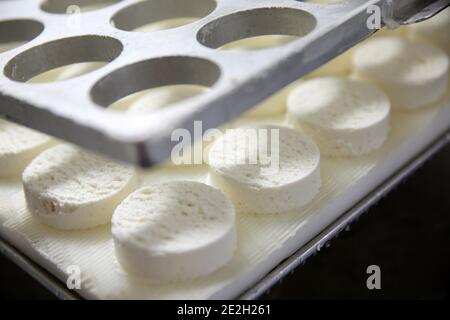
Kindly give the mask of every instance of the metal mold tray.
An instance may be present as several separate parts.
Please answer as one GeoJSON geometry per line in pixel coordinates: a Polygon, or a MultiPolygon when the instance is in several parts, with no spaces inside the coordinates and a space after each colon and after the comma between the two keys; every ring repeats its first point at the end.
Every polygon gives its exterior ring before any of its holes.
{"type": "MultiPolygon", "coordinates": [[[[82,13],[78,24],[73,22],[70,15],[61,14],[70,1],[9,0],[0,2],[0,41],[31,40],[24,45],[0,54],[0,114],[14,121],[117,159],[148,167],[168,157],[174,144],[170,138],[174,128],[184,128],[193,133],[194,120],[203,121],[204,130],[216,127],[236,117],[268,96],[346,50],[375,31],[366,27],[369,5],[377,5],[391,13],[388,21],[410,22],[431,16],[449,4],[449,0],[429,1],[407,0],[352,0],[341,4],[327,5],[312,4],[293,0],[154,0],[150,1],[124,0],[99,10],[82,13]],[[211,87],[209,91],[178,105],[150,114],[138,116],[105,109],[110,103],[132,93],[145,89],[169,84],[198,84],[211,87]],[[25,83],[33,76],[59,66],[86,61],[100,61],[109,62],[106,66],[87,74],[68,80],[43,84],[25,83]],[[298,40],[283,46],[249,52],[215,50],[222,45],[233,40],[265,34],[279,34],[300,36],[298,40]],[[198,21],[174,29],[145,33],[127,31],[139,25],[158,20],[181,16],[200,17],[198,21]]],[[[86,0],[78,0],[73,3],[83,4],[86,0]]]]}

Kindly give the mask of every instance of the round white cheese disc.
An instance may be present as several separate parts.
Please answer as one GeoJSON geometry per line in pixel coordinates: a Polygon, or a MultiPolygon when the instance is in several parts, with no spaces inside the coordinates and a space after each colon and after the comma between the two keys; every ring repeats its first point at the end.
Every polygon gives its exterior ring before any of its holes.
{"type": "Polygon", "coordinates": [[[44,151],[29,164],[23,173],[22,180],[28,209],[41,221],[46,224],[61,229],[85,229],[109,223],[114,210],[121,201],[130,193],[138,187],[138,179],[134,168],[122,165],[67,144],[61,144],[44,151]]]}
{"type": "Polygon", "coordinates": [[[380,90],[374,86],[358,81],[335,77],[326,77],[309,80],[303,83],[292,91],[288,99],[288,122],[294,127],[298,128],[313,139],[318,145],[322,154],[332,156],[354,156],[366,154],[380,147],[388,137],[390,114],[390,102],[387,96],[380,90]]]}
{"type": "Polygon", "coordinates": [[[318,192],[321,184],[320,171],[320,153],[314,142],[299,132],[285,127],[271,126],[262,126],[253,128],[241,128],[229,130],[215,141],[209,152],[209,183],[221,189],[230,197],[241,212],[267,214],[284,212],[302,207],[313,199],[318,192]]]}
{"type": "Polygon", "coordinates": [[[172,181],[148,185],[138,190],[127,197],[115,210],[112,220],[112,231],[117,259],[125,271],[153,283],[162,283],[189,280],[208,275],[226,264],[233,256],[236,246],[235,210],[230,200],[221,191],[202,183],[191,181],[172,181]]]}
{"type": "Polygon", "coordinates": [[[19,176],[31,160],[44,150],[51,145],[51,138],[46,135],[27,128],[0,118],[0,177],[15,177],[19,176]]]}

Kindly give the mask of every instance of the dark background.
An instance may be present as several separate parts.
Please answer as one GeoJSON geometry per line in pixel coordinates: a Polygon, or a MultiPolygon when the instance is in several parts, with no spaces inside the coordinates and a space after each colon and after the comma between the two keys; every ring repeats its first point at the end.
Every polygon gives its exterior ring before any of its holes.
{"type": "MultiPolygon", "coordinates": [[[[349,232],[342,233],[328,248],[321,250],[320,254],[310,258],[305,265],[286,278],[262,298],[267,299],[449,299],[450,295],[450,146],[448,146],[406,181],[353,224],[349,232]],[[381,267],[381,290],[368,290],[366,286],[366,267],[374,264],[381,267]]],[[[6,258],[0,254],[0,299],[55,299],[51,294],[6,258]]]]}

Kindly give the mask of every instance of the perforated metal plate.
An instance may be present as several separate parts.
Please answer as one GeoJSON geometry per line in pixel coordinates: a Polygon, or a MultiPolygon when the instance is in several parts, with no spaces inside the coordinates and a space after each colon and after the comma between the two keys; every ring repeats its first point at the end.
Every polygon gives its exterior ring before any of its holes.
{"type": "MultiPolygon", "coordinates": [[[[68,5],[106,1],[68,0],[50,1],[16,0],[0,2],[0,42],[30,40],[24,45],[0,54],[0,113],[14,121],[116,158],[144,166],[154,165],[169,156],[174,143],[170,138],[174,128],[185,128],[193,132],[194,119],[203,121],[203,129],[216,127],[236,117],[276,91],[314,69],[374,32],[366,27],[368,5],[385,6],[386,0],[357,0],[331,5],[311,4],[293,0],[155,0],[146,1],[124,0],[102,9],[83,13],[75,25],[64,12],[68,5]],[[173,84],[196,84],[211,87],[208,91],[183,103],[147,115],[136,115],[105,109],[109,104],[122,97],[144,89],[173,84]],[[40,84],[25,83],[33,76],[56,67],[84,61],[104,61],[108,63],[100,69],[72,79],[57,82],[40,84]],[[267,34],[300,36],[297,40],[282,46],[257,51],[222,51],[215,49],[233,40],[267,34]],[[199,17],[197,21],[177,28],[146,33],[127,31],[146,23],[178,17],[199,17]]],[[[430,1],[397,0],[393,9],[403,22],[425,7],[430,16],[448,4],[448,0],[430,1]],[[435,5],[430,12],[429,3],[435,5]]]]}

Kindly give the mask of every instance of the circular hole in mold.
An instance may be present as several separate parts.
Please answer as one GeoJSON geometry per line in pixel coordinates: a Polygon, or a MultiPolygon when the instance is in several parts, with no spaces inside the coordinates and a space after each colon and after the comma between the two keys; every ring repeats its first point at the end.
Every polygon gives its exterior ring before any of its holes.
{"type": "Polygon", "coordinates": [[[204,92],[214,85],[220,76],[220,70],[218,66],[206,59],[184,56],[168,56],[141,61],[121,68],[109,74],[97,82],[91,91],[91,96],[94,102],[103,107],[108,107],[117,110],[126,110],[138,113],[145,113],[155,111],[161,108],[186,100],[204,92]]]}
{"type": "Polygon", "coordinates": [[[176,104],[187,100],[208,91],[208,87],[200,85],[182,84],[176,85],[169,85],[142,90],[127,96],[111,104],[108,108],[114,110],[123,111],[134,114],[144,114],[153,112],[176,104]]]}
{"type": "Polygon", "coordinates": [[[126,31],[132,31],[147,32],[170,29],[191,23],[200,19],[211,13],[216,7],[216,2],[212,0],[148,0],[133,4],[121,10],[112,17],[111,22],[116,28],[126,31]]]}
{"type": "Polygon", "coordinates": [[[42,3],[41,8],[45,12],[57,14],[68,14],[81,13],[98,10],[114,4],[122,0],[47,0],[42,3]]]}
{"type": "Polygon", "coordinates": [[[284,45],[293,41],[297,39],[297,36],[281,35],[263,35],[261,36],[250,37],[230,42],[222,46],[218,49],[223,51],[232,50],[238,51],[257,50],[270,48],[284,45]]]}
{"type": "Polygon", "coordinates": [[[107,62],[99,61],[101,62],[83,62],[70,64],[55,68],[44,72],[37,75],[33,77],[26,82],[30,83],[46,83],[60,81],[74,78],[88,73],[96,70],[107,64],[107,62]]]}
{"type": "Polygon", "coordinates": [[[30,41],[37,37],[44,29],[44,25],[38,21],[27,19],[18,19],[16,20],[8,20],[0,21],[0,53],[13,49],[30,41]]]}
{"type": "Polygon", "coordinates": [[[205,46],[216,49],[222,47],[229,50],[238,50],[259,49],[281,45],[308,34],[316,27],[316,20],[314,16],[308,12],[300,9],[277,7],[270,8],[261,8],[243,11],[224,16],[208,23],[200,29],[197,35],[197,40],[205,46]],[[258,45],[246,43],[242,40],[252,41],[258,45]]]}
{"type": "Polygon", "coordinates": [[[90,36],[80,36],[61,39],[45,43],[27,50],[19,54],[9,61],[4,70],[4,74],[12,80],[20,82],[47,82],[72,78],[91,71],[100,67],[104,64],[110,62],[121,54],[123,47],[120,41],[110,37],[96,36],[88,35],[90,36]],[[60,68],[70,66],[75,69],[60,68]],[[59,72],[62,72],[66,76],[61,76],[59,72]],[[49,75],[48,71],[54,72],[49,75]]]}

